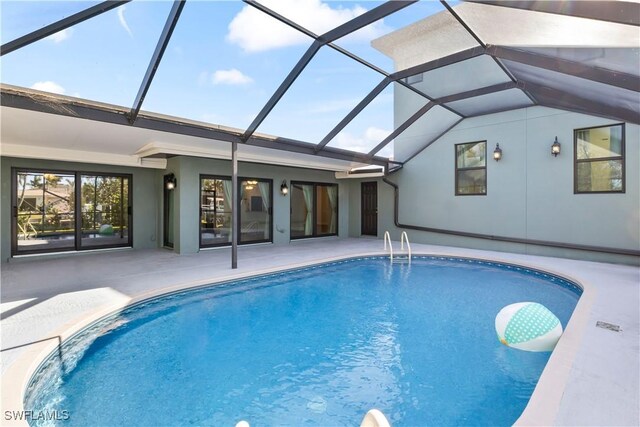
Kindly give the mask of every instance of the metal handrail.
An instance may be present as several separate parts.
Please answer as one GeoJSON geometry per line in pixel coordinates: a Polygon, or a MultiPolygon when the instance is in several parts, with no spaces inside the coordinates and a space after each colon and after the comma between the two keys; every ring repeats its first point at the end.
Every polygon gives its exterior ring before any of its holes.
{"type": "Polygon", "coordinates": [[[384,238],[384,250],[386,253],[387,249],[387,241],[389,242],[390,260],[392,263],[393,261],[393,250],[389,231],[385,231],[384,238]]]}
{"type": "Polygon", "coordinates": [[[401,235],[401,250],[404,250],[404,244],[406,239],[407,248],[408,258],[409,263],[411,262],[411,258],[412,256],[410,243],[406,231],[403,231],[401,235]]]}

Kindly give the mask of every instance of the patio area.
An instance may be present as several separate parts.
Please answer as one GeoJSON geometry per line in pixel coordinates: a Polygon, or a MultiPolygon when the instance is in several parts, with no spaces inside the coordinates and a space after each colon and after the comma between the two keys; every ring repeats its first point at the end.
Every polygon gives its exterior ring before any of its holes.
{"type": "MultiPolygon", "coordinates": [[[[257,245],[240,247],[238,269],[230,268],[230,248],[201,251],[197,254],[181,256],[166,250],[118,250],[69,255],[16,259],[2,267],[3,288],[1,309],[3,396],[3,409],[19,409],[9,405],[19,405],[22,393],[18,388],[42,351],[88,320],[118,309],[135,300],[171,290],[221,281],[352,256],[379,254],[384,253],[382,240],[368,238],[296,240],[288,245],[257,245]]],[[[639,315],[638,311],[640,268],[628,266],[430,245],[413,244],[413,253],[488,259],[543,269],[569,278],[581,284],[585,291],[560,342],[549,361],[519,425],[639,425],[639,315]],[[621,332],[616,332],[596,327],[597,320],[621,326],[621,332]]]]}

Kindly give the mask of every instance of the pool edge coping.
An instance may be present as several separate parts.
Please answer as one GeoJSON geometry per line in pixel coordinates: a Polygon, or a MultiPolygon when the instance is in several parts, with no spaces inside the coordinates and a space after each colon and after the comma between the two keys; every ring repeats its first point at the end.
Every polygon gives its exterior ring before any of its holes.
{"type": "MultiPolygon", "coordinates": [[[[297,270],[312,266],[353,259],[389,255],[379,250],[371,251],[320,259],[282,266],[233,274],[220,278],[209,278],[186,282],[142,292],[120,302],[103,305],[90,313],[82,315],[67,322],[52,333],[50,338],[29,346],[19,358],[12,363],[2,377],[2,390],[17,389],[20,393],[2,393],[0,400],[3,413],[8,410],[15,412],[24,411],[24,398],[33,377],[38,370],[59,345],[104,318],[122,311],[129,307],[144,301],[183,291],[193,290],[208,286],[214,286],[249,278],[297,270]]],[[[525,408],[513,425],[528,426],[553,425],[560,408],[565,387],[572,370],[573,363],[582,340],[596,295],[595,287],[586,280],[576,278],[569,274],[536,264],[534,260],[512,260],[495,255],[485,256],[478,255],[464,256],[434,251],[424,251],[413,255],[463,259],[473,259],[527,268],[550,274],[573,283],[582,289],[582,293],[559,342],[550,357],[525,408]]],[[[30,426],[26,420],[4,419],[4,426],[30,426]]]]}

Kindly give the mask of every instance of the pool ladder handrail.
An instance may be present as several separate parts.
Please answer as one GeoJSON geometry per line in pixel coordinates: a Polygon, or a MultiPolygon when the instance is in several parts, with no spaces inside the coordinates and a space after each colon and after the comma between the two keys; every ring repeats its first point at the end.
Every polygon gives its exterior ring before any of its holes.
{"type": "Polygon", "coordinates": [[[401,250],[404,251],[404,244],[406,239],[408,262],[411,263],[412,253],[410,243],[406,231],[403,231],[401,235],[401,250]]]}
{"type": "Polygon", "coordinates": [[[389,231],[385,231],[384,238],[384,250],[386,253],[387,249],[387,240],[389,244],[390,257],[390,261],[393,262],[393,250],[389,231]]]}

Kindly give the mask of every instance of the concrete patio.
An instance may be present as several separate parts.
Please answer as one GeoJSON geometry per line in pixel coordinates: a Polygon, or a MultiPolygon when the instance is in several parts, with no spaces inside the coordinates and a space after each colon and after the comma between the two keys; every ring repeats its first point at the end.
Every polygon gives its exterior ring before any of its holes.
{"type": "MultiPolygon", "coordinates": [[[[293,242],[287,245],[260,245],[239,247],[239,269],[230,269],[230,248],[210,250],[191,255],[178,255],[166,250],[120,250],[15,259],[3,266],[1,312],[2,342],[3,410],[21,410],[22,386],[37,360],[30,360],[42,352],[43,344],[55,342],[89,318],[123,307],[133,300],[169,290],[210,283],[286,268],[296,267],[343,257],[383,253],[383,240],[326,238],[293,242]]],[[[585,290],[561,341],[552,355],[527,408],[518,423],[525,425],[639,425],[640,341],[640,271],[637,267],[438,246],[413,244],[413,253],[483,258],[542,269],[567,277],[581,284],[585,290]],[[598,320],[621,326],[618,332],[595,327],[598,320]]]]}

